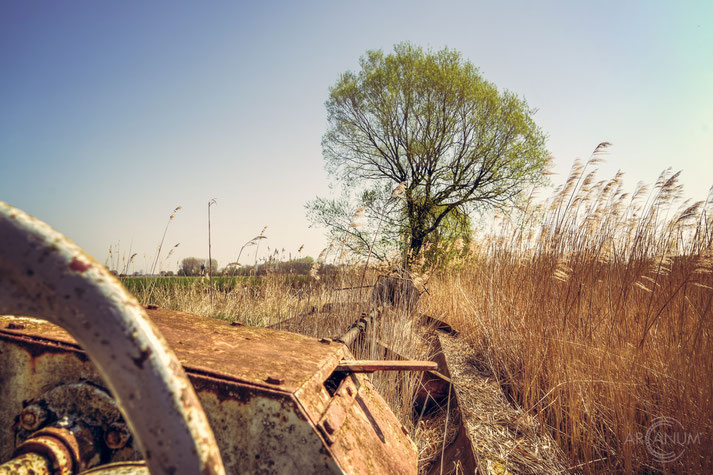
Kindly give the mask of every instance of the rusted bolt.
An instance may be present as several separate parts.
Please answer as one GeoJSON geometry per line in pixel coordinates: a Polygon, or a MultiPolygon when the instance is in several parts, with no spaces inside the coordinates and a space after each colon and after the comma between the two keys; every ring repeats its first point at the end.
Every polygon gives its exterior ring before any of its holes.
{"type": "Polygon", "coordinates": [[[14,329],[18,330],[25,329],[25,324],[21,323],[10,323],[5,327],[8,329],[14,329]]]}
{"type": "Polygon", "coordinates": [[[332,340],[328,338],[322,338],[318,341],[321,343],[327,344],[331,344],[332,340]]]}
{"type": "Polygon", "coordinates": [[[117,450],[123,448],[128,442],[131,436],[131,435],[126,425],[122,423],[112,423],[105,434],[104,439],[108,447],[113,450],[117,450]]]}
{"type": "Polygon", "coordinates": [[[20,414],[19,419],[21,427],[26,430],[32,431],[36,430],[44,423],[47,418],[47,411],[38,405],[32,404],[24,408],[20,414]]]}
{"type": "Polygon", "coordinates": [[[270,384],[279,385],[283,384],[284,383],[284,379],[278,377],[270,376],[268,377],[267,377],[265,381],[270,384]]]}

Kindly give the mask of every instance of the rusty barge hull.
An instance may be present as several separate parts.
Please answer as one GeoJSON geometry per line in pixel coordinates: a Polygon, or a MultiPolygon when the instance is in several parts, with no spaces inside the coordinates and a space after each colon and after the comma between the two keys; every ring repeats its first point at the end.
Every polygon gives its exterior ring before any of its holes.
{"type": "MultiPolygon", "coordinates": [[[[146,311],[175,352],[193,384],[213,429],[227,473],[417,473],[416,448],[365,374],[336,371],[341,361],[354,359],[344,344],[275,330],[232,325],[226,322],[169,310],[156,309],[146,311]]],[[[0,316],[0,423],[0,461],[9,459],[17,443],[13,426],[25,404],[54,387],[72,382],[87,381],[99,385],[103,383],[85,353],[64,330],[43,320],[10,316],[0,316]]],[[[134,364],[143,364],[139,357],[134,364]]]]}

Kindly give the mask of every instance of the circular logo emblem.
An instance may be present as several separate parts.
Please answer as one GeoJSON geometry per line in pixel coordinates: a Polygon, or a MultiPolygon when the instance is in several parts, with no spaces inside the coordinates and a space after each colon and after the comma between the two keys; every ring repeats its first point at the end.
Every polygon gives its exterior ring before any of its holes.
{"type": "Polygon", "coordinates": [[[655,459],[662,463],[670,463],[680,458],[684,451],[685,447],[685,431],[682,425],[677,419],[668,417],[658,417],[652,422],[645,435],[645,442],[647,450],[655,459]]]}

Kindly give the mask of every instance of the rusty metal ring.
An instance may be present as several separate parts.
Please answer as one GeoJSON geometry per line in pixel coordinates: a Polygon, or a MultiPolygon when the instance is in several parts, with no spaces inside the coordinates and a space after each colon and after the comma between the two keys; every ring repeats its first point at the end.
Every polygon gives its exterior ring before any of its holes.
{"type": "Polygon", "coordinates": [[[37,453],[47,458],[58,475],[71,475],[79,471],[80,463],[79,448],[76,440],[69,430],[55,427],[47,427],[34,433],[15,450],[12,458],[29,453],[37,453]]]}
{"type": "Polygon", "coordinates": [[[197,474],[224,474],[224,469],[214,436],[195,392],[175,355],[143,309],[114,276],[77,246],[46,224],[7,204],[0,201],[0,313],[44,318],[64,328],[86,351],[115,398],[152,473],[197,474]]]}

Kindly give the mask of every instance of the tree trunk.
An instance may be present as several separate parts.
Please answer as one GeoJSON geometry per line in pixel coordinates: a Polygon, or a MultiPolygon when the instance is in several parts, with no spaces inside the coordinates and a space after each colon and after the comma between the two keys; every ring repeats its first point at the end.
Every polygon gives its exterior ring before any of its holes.
{"type": "Polygon", "coordinates": [[[412,231],[411,235],[411,239],[409,245],[409,260],[413,260],[413,259],[417,258],[423,246],[425,236],[422,235],[422,233],[412,231]]]}

